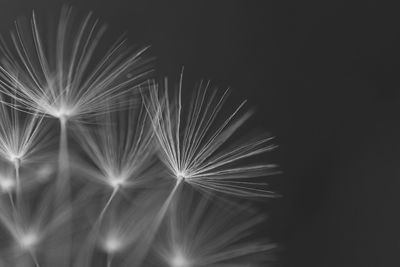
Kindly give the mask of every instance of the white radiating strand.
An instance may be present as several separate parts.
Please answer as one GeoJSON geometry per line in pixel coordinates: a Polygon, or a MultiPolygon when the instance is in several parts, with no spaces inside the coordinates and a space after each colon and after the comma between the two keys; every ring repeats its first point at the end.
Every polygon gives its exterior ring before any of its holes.
{"type": "Polygon", "coordinates": [[[276,147],[271,144],[271,137],[257,136],[240,143],[232,143],[232,137],[250,116],[250,112],[242,112],[245,101],[241,104],[229,115],[224,120],[221,111],[226,100],[229,89],[219,96],[217,90],[211,90],[209,84],[200,84],[188,106],[182,102],[182,80],[179,86],[177,92],[171,100],[168,95],[167,80],[160,85],[150,81],[148,94],[143,94],[145,100],[146,108],[152,119],[152,123],[159,146],[160,157],[170,171],[172,177],[178,180],[182,178],[188,183],[202,190],[210,191],[217,191],[243,197],[271,197],[275,194],[265,189],[265,184],[253,181],[252,178],[263,177],[277,172],[274,164],[248,164],[242,163],[250,158],[272,150],[276,147]]]}

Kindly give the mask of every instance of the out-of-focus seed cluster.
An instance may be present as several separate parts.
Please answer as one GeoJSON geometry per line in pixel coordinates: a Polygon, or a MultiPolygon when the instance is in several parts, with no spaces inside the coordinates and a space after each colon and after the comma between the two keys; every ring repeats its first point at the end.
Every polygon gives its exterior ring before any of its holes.
{"type": "Polygon", "coordinates": [[[245,109],[245,101],[233,108],[225,103],[230,90],[220,91],[203,81],[193,90],[185,87],[182,76],[171,91],[166,79],[160,82],[152,76],[152,61],[145,49],[131,49],[123,39],[108,46],[104,37],[105,27],[90,15],[80,17],[68,6],[62,9],[55,33],[47,32],[33,13],[30,22],[18,21],[9,39],[2,39],[0,73],[0,266],[155,266],[178,267],[267,266],[272,260],[273,245],[261,235],[266,217],[251,205],[251,199],[276,196],[266,187],[266,176],[276,173],[276,166],[263,163],[263,154],[274,149],[269,135],[251,134],[246,123],[252,114],[245,109]]]}

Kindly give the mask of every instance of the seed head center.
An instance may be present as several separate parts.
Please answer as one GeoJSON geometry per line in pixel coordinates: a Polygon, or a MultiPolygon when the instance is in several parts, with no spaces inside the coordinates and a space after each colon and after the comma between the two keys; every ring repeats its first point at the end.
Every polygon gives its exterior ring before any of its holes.
{"type": "Polygon", "coordinates": [[[177,179],[180,180],[184,180],[190,178],[190,176],[187,172],[183,170],[184,171],[177,171],[176,176],[177,179]]]}

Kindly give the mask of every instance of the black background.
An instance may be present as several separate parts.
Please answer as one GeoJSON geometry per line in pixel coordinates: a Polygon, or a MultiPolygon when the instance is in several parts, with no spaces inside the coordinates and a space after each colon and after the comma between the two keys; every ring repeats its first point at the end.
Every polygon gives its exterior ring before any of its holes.
{"type": "MultiPolygon", "coordinates": [[[[152,44],[151,53],[157,57],[160,74],[178,77],[181,66],[185,65],[185,80],[194,81],[204,78],[223,88],[230,86],[233,90],[232,100],[246,99],[258,110],[252,123],[260,129],[268,130],[275,135],[279,149],[270,156],[285,173],[271,178],[272,188],[284,196],[269,202],[264,208],[271,214],[267,234],[281,246],[278,266],[400,266],[400,124],[400,84],[399,80],[400,20],[396,6],[385,6],[374,1],[363,1],[359,4],[351,1],[210,1],[159,1],[111,0],[69,1],[81,12],[93,10],[96,17],[108,23],[116,35],[125,32],[130,42],[142,45],[152,44]]],[[[33,8],[40,14],[58,14],[63,1],[0,0],[0,29],[4,36],[11,27],[16,16],[28,16],[33,8]]]]}

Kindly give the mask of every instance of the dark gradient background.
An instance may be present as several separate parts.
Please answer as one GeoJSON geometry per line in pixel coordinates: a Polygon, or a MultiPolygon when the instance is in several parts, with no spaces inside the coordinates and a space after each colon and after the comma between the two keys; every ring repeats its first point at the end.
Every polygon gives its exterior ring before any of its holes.
{"type": "MultiPolygon", "coordinates": [[[[204,78],[223,88],[232,87],[234,101],[245,98],[257,109],[257,114],[251,123],[258,128],[270,131],[276,136],[275,142],[281,146],[268,157],[280,165],[284,174],[270,178],[273,190],[281,193],[284,197],[267,202],[265,206],[270,215],[269,225],[265,232],[280,246],[278,266],[337,267],[357,266],[364,267],[375,266],[379,267],[400,266],[400,76],[400,17],[396,8],[379,4],[375,1],[364,1],[360,4],[343,1],[242,1],[176,1],[96,0],[69,1],[83,13],[90,10],[108,24],[116,36],[125,31],[130,42],[142,45],[152,44],[152,54],[157,57],[160,74],[177,77],[182,65],[185,65],[185,79],[190,82],[204,78]]],[[[0,30],[5,35],[17,16],[28,16],[33,7],[42,18],[45,13],[58,14],[62,1],[0,0],[0,30]]]]}

